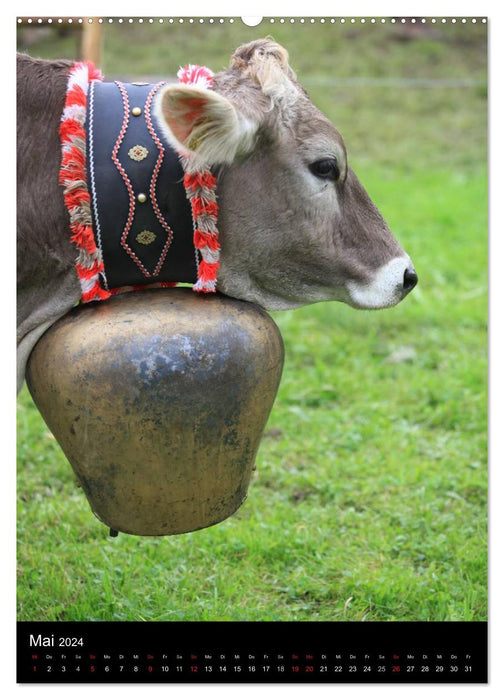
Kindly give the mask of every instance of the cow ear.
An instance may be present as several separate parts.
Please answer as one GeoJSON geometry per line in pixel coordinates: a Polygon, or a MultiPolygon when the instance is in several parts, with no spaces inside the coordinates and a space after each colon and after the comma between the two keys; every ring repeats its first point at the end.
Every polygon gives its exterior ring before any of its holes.
{"type": "Polygon", "coordinates": [[[229,100],[215,92],[194,86],[172,84],[161,90],[156,104],[155,111],[163,133],[170,145],[187,155],[196,154],[207,164],[231,163],[239,152],[245,153],[251,150],[255,130],[249,122],[240,116],[229,100]]]}

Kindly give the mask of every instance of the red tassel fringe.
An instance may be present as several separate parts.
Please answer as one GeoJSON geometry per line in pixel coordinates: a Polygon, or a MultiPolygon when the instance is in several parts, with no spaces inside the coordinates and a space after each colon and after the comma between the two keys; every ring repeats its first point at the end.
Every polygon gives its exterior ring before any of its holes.
{"type": "Polygon", "coordinates": [[[76,271],[81,284],[81,300],[85,302],[108,298],[111,294],[100,286],[99,276],[103,269],[103,263],[95,242],[92,227],[78,217],[82,208],[89,209],[90,197],[87,188],[79,183],[86,183],[86,156],[81,144],[85,141],[84,123],[71,116],[65,117],[66,112],[74,115],[79,112],[79,108],[86,108],[87,95],[77,81],[85,82],[87,86],[91,80],[102,80],[101,73],[92,64],[78,63],[73,65],[69,75],[69,87],[66,94],[65,109],[59,131],[62,145],[62,158],[58,182],[64,187],[64,201],[71,217],[71,239],[78,250],[84,252],[86,263],[76,262],[76,271]]]}

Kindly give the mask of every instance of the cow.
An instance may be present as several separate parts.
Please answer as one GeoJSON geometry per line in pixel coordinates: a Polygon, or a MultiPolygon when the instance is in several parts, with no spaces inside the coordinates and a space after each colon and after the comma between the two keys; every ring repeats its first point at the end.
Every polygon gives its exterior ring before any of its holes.
{"type": "MultiPolygon", "coordinates": [[[[267,310],[289,309],[322,301],[340,301],[358,309],[379,309],[396,305],[414,288],[418,279],[410,257],[404,252],[347,161],[346,145],[338,131],[310,100],[290,66],[286,49],[268,38],[244,44],[233,53],[228,68],[214,76],[212,89],[204,90],[199,86],[174,84],[161,91],[156,107],[166,141],[180,151],[197,155],[216,173],[219,208],[220,264],[216,289],[225,295],[257,304],[267,310]]],[[[80,288],[75,269],[75,249],[69,237],[69,217],[58,180],[61,157],[59,131],[70,61],[48,61],[19,54],[17,83],[18,303],[18,387],[22,385],[26,362],[33,347],[44,331],[80,301],[80,288]]]]}

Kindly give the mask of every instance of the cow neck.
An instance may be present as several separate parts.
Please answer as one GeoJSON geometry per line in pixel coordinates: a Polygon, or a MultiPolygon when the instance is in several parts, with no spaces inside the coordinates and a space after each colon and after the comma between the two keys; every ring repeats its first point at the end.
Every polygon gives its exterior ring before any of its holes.
{"type": "MultiPolygon", "coordinates": [[[[163,138],[152,109],[154,100],[166,83],[104,83],[100,73],[90,64],[79,63],[73,66],[70,72],[61,129],[63,157],[60,175],[66,205],[69,211],[72,240],[79,250],[76,265],[84,302],[104,299],[120,291],[156,286],[169,287],[181,282],[192,282],[194,291],[215,292],[219,262],[217,216],[216,179],[204,164],[174,151],[163,138]]],[[[178,72],[179,82],[210,88],[213,73],[203,67],[189,65],[178,72]]]]}

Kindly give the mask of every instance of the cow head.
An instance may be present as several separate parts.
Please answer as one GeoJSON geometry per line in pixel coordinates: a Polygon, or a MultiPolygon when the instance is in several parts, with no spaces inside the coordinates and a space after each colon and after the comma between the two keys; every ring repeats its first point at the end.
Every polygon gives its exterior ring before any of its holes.
{"type": "Polygon", "coordinates": [[[268,39],[251,42],[236,49],[227,70],[215,76],[213,90],[183,85],[170,85],[159,95],[158,112],[168,141],[177,149],[200,158],[218,171],[219,217],[221,252],[218,287],[225,294],[257,303],[268,309],[285,309],[325,300],[339,300],[358,308],[382,308],[396,305],[416,285],[417,277],[411,261],[394,238],[389,228],[348,164],[345,145],[339,132],[311,102],[290,68],[286,50],[268,39]]]}

